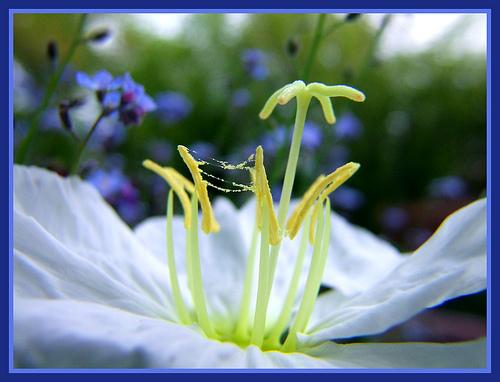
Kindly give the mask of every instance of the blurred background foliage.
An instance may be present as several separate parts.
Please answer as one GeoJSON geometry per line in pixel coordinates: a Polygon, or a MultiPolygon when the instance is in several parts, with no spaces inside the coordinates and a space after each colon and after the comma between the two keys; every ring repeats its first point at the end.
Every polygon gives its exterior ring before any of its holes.
{"type": "MultiPolygon", "coordinates": [[[[147,114],[140,126],[125,126],[105,121],[98,128],[85,152],[81,174],[94,184],[129,224],[134,225],[148,216],[164,213],[166,188],[162,181],[141,166],[145,157],[187,172],[176,152],[176,145],[183,144],[195,150],[200,157],[211,157],[232,162],[243,161],[260,143],[264,146],[273,192],[278,197],[284,172],[295,108],[294,103],[278,108],[268,121],[259,120],[258,114],[266,99],[278,88],[304,76],[318,24],[318,14],[249,14],[239,23],[224,14],[196,14],[185,18],[178,33],[167,37],[151,32],[146,17],[136,18],[121,14],[91,14],[84,25],[84,36],[103,30],[105,36],[78,46],[43,114],[24,161],[67,174],[78,145],[72,135],[83,136],[99,113],[93,94],[77,85],[74,72],[81,71],[91,74],[104,69],[117,76],[127,72],[156,100],[157,110],[147,114]],[[86,104],[71,111],[72,128],[71,135],[62,125],[56,109],[59,103],[76,98],[84,98],[86,104]]],[[[387,26],[402,15],[386,15],[378,26],[368,22],[366,15],[332,15],[324,16],[320,43],[312,58],[308,81],[351,85],[363,91],[368,99],[360,104],[338,98],[333,101],[338,123],[332,126],[325,123],[318,102],[311,103],[294,191],[298,198],[316,177],[350,160],[361,163],[361,170],[333,198],[334,208],[352,221],[388,238],[403,250],[413,250],[422,243],[448,214],[484,194],[486,186],[486,53],[464,50],[459,55],[450,47],[461,43],[465,24],[456,26],[425,50],[406,51],[388,56],[380,53],[387,26]]],[[[17,148],[25,135],[51,75],[70,46],[81,15],[46,15],[16,14],[14,20],[14,47],[15,143],[17,148]]],[[[213,173],[229,180],[249,181],[232,173],[221,174],[219,169],[213,168],[213,173]]],[[[464,306],[483,313],[484,304],[475,300],[464,306]]],[[[250,195],[228,194],[240,206],[250,195]]]]}

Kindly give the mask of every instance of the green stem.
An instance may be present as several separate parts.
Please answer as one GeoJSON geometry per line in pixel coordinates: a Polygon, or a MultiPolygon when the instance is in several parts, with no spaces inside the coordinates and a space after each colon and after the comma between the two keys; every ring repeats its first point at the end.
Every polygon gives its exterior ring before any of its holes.
{"type": "Polygon", "coordinates": [[[241,302],[239,318],[235,331],[235,337],[240,340],[246,340],[248,333],[248,328],[250,305],[254,275],[254,270],[257,250],[258,232],[258,226],[255,220],[252,236],[251,245],[247,259],[243,292],[241,302]]]}
{"type": "Polygon", "coordinates": [[[75,174],[78,172],[81,159],[82,156],[85,148],[89,140],[95,131],[97,127],[101,120],[105,117],[105,113],[101,113],[95,121],[87,133],[84,139],[81,143],[79,147],[76,155],[75,160],[71,168],[70,174],[75,174]]]}
{"type": "Polygon", "coordinates": [[[313,254],[311,260],[308,277],[306,283],[303,296],[295,320],[290,329],[288,336],[282,349],[283,351],[288,352],[295,351],[296,345],[296,334],[303,331],[306,327],[309,316],[309,311],[311,304],[314,305],[321,280],[317,277],[321,270],[322,258],[322,254],[321,252],[323,248],[322,243],[325,237],[324,222],[324,214],[322,210],[318,215],[318,220],[316,228],[316,232],[317,232],[314,244],[313,254]]]}
{"type": "Polygon", "coordinates": [[[279,317],[277,322],[274,327],[266,342],[273,348],[279,347],[280,339],[281,335],[285,330],[291,316],[298,288],[305,256],[305,253],[307,248],[309,235],[309,229],[311,222],[311,213],[306,221],[304,228],[303,227],[299,251],[295,263],[293,274],[289,285],[288,292],[279,317]]]}
{"type": "Polygon", "coordinates": [[[320,14],[317,22],[314,35],[313,40],[309,54],[305,64],[303,73],[302,80],[307,83],[319,46],[322,38],[323,30],[324,25],[326,16],[325,14],[320,14]]]}
{"type": "Polygon", "coordinates": [[[68,64],[73,57],[79,45],[84,41],[82,38],[83,31],[87,14],[82,14],[77,26],[73,40],[66,54],[57,69],[52,76],[46,88],[41,102],[38,108],[34,112],[31,118],[29,129],[26,136],[20,144],[16,154],[16,162],[21,164],[25,162],[30,147],[35,136],[39,123],[44,112],[48,107],[53,95],[68,64]]]}
{"type": "Polygon", "coordinates": [[[263,202],[262,209],[262,214],[263,220],[261,232],[260,254],[258,287],[253,329],[251,337],[251,343],[261,348],[264,339],[267,305],[266,300],[268,285],[269,244],[269,214],[263,202]]]}
{"type": "Polygon", "coordinates": [[[192,296],[198,319],[198,322],[205,335],[210,338],[216,338],[216,335],[208,316],[207,308],[204,291],[199,253],[198,228],[198,200],[196,194],[193,193],[191,207],[191,231],[190,240],[191,258],[190,256],[191,263],[187,266],[192,268],[191,269],[193,277],[192,284],[192,296]]]}
{"type": "Polygon", "coordinates": [[[191,319],[184,303],[180,290],[175,260],[173,240],[173,230],[172,226],[173,216],[173,192],[171,189],[168,195],[167,210],[167,222],[166,226],[167,246],[167,256],[169,272],[170,282],[174,299],[174,300],[181,323],[187,325],[191,324],[191,319]]]}
{"type": "MultiPolygon", "coordinates": [[[[297,110],[291,146],[289,154],[281,196],[278,211],[278,219],[279,227],[283,230],[285,224],[289,206],[295,177],[300,150],[301,141],[305,123],[307,112],[311,98],[309,94],[299,94],[297,97],[297,110]]],[[[272,246],[270,258],[269,284],[268,293],[270,294],[275,273],[277,260],[281,245],[272,246]]]]}

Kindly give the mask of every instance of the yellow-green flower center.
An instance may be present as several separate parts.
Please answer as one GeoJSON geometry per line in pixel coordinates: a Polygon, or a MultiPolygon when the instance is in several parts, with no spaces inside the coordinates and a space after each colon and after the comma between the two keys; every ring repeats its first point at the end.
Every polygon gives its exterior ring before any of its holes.
{"type": "Polygon", "coordinates": [[[351,177],[360,166],[356,163],[348,163],[325,176],[321,175],[310,187],[287,220],[289,206],[307,111],[312,97],[318,98],[328,123],[335,123],[335,118],[330,97],[342,96],[360,102],[365,98],[362,92],[347,86],[328,86],[317,83],[306,85],[301,81],[296,81],[275,92],[266,103],[260,114],[260,118],[267,118],[278,104],[287,104],[292,98],[297,97],[297,110],[293,136],[278,210],[276,214],[264,164],[264,150],[259,146],[248,161],[234,165],[215,160],[226,170],[247,170],[252,181],[249,185],[231,182],[235,189],[231,190],[211,184],[206,178],[215,177],[204,170],[205,161],[195,159],[186,147],[178,145],[178,150],[192,177],[192,182],[172,168],[161,166],[149,160],[144,161],[144,166],[163,177],[171,187],[167,204],[167,257],[171,287],[179,322],[185,325],[196,324],[208,338],[233,342],[241,346],[255,345],[265,350],[297,351],[297,333],[305,333],[318,294],[329,248],[331,211],[328,195],[351,177]],[[201,206],[202,217],[201,228],[204,234],[216,234],[220,228],[209,199],[208,187],[214,187],[225,192],[236,191],[252,191],[256,196],[256,205],[254,227],[246,265],[245,277],[237,321],[222,322],[209,316],[203,283],[199,249],[198,205],[201,206]],[[282,240],[295,240],[298,232],[302,231],[298,252],[287,292],[278,319],[273,322],[269,320],[268,309],[282,240]],[[175,265],[173,227],[173,196],[174,192],[180,200],[184,213],[184,222],[186,233],[186,250],[185,254],[188,284],[191,296],[191,305],[185,303],[181,291],[175,265]],[[312,255],[303,293],[297,311],[293,315],[293,309],[297,296],[300,278],[308,246],[312,246],[312,255]],[[251,306],[251,296],[256,289],[257,295],[255,306],[251,306]],[[255,275],[254,269],[258,259],[258,271],[255,275]]]}

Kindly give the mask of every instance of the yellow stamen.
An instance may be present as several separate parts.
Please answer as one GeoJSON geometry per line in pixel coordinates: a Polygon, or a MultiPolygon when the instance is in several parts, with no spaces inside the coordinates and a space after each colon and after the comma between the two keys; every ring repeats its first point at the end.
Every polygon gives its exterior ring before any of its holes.
{"type": "Polygon", "coordinates": [[[163,167],[148,159],[143,161],[143,166],[161,176],[169,185],[178,197],[181,203],[184,213],[184,223],[186,228],[190,228],[191,224],[190,209],[190,200],[186,190],[192,194],[194,191],[194,185],[187,179],[171,167],[163,167]]]}
{"type": "Polygon", "coordinates": [[[358,163],[350,162],[339,168],[322,179],[321,180],[317,179],[294,210],[287,223],[286,228],[289,236],[292,240],[299,231],[300,227],[310,208],[318,198],[320,202],[324,201],[329,194],[335,190],[352,176],[357,171],[360,166],[358,163]]]}
{"type": "Polygon", "coordinates": [[[220,227],[215,218],[211,204],[208,196],[207,185],[209,183],[203,180],[199,166],[202,162],[197,161],[189,154],[188,150],[185,146],[179,145],[178,150],[183,160],[187,166],[191,174],[194,181],[194,187],[200,203],[202,211],[202,229],[205,233],[218,232],[220,227]]]}
{"type": "MultiPolygon", "coordinates": [[[[278,221],[274,209],[271,191],[270,190],[264,164],[263,151],[262,146],[258,146],[256,150],[255,169],[255,191],[257,199],[257,205],[261,205],[261,203],[265,203],[269,212],[269,229],[270,243],[274,245],[278,244],[281,240],[278,221]]],[[[259,228],[262,228],[262,222],[259,220],[259,228]]],[[[261,215],[260,218],[262,220],[261,215]]]]}

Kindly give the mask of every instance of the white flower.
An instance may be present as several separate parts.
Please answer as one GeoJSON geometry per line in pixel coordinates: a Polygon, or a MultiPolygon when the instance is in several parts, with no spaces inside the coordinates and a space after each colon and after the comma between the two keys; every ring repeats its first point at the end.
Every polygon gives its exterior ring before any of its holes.
{"type": "MultiPolygon", "coordinates": [[[[450,344],[401,343],[395,344],[366,343],[341,345],[328,340],[379,333],[406,320],[427,307],[435,306],[449,299],[483,290],[486,285],[486,201],[480,199],[450,216],[435,235],[411,255],[402,255],[394,248],[363,229],[351,225],[337,215],[332,215],[329,253],[323,281],[336,289],[319,296],[305,332],[297,334],[296,352],[264,351],[255,345],[238,346],[222,336],[218,339],[208,339],[196,324],[180,325],[171,290],[166,263],[165,218],[151,218],[132,231],[128,228],[90,185],[74,177],[65,179],[44,169],[14,166],[14,361],[16,367],[163,368],[182,367],[265,368],[284,367],[309,368],[485,368],[486,345],[484,340],[450,344]]],[[[255,205],[250,203],[238,211],[226,199],[218,199],[213,208],[221,229],[218,233],[200,236],[200,252],[204,287],[210,319],[219,330],[230,330],[238,320],[247,252],[250,245],[255,205]]],[[[285,298],[298,246],[288,239],[283,239],[268,315],[269,322],[276,322],[285,298]]],[[[184,265],[184,221],[176,216],[173,226],[179,280],[185,301],[190,302],[184,265]]],[[[304,288],[301,281],[298,296],[304,288]]]]}

